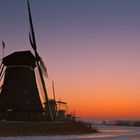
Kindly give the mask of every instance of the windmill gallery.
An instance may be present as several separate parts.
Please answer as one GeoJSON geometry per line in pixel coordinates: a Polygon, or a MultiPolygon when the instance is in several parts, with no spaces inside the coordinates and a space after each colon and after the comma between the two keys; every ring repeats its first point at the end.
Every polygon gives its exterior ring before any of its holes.
{"type": "MultiPolygon", "coordinates": [[[[3,83],[1,87],[0,102],[0,118],[1,120],[24,121],[34,121],[38,120],[53,121],[63,121],[67,119],[68,120],[72,120],[73,116],[73,115],[69,114],[65,115],[65,110],[59,109],[57,108],[57,104],[61,104],[66,105],[66,103],[61,101],[56,101],[54,97],[54,99],[49,99],[48,96],[47,90],[45,84],[43,73],[47,74],[47,70],[43,61],[37,51],[37,47],[35,37],[32,20],[30,8],[29,1],[27,1],[28,5],[29,20],[30,24],[30,29],[29,38],[31,46],[34,52],[34,54],[30,51],[25,51],[15,52],[3,58],[2,61],[0,68],[1,69],[0,74],[1,79],[3,79],[3,83]],[[39,77],[45,98],[45,102],[43,104],[41,101],[39,94],[38,84],[37,83],[35,69],[37,69],[39,74],[39,77]]],[[[54,89],[54,84],[53,86],[53,91],[54,89]]],[[[4,46],[4,41],[3,44],[4,46]]]]}

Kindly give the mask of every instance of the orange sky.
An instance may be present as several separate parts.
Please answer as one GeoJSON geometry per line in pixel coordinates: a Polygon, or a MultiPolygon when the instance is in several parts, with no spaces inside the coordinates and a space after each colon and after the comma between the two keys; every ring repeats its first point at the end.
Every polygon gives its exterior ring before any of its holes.
{"type": "MultiPolygon", "coordinates": [[[[43,1],[37,0],[30,2],[35,32],[36,35],[37,49],[40,55],[43,59],[48,69],[49,79],[46,84],[47,86],[49,97],[52,97],[51,80],[55,81],[55,90],[57,99],[61,99],[67,102],[69,106],[69,111],[72,112],[76,109],[76,114],[84,118],[103,119],[136,119],[140,118],[140,13],[140,1],[136,0],[58,0],[50,0],[43,1]]],[[[12,0],[13,1],[6,0],[2,0],[0,6],[1,11],[0,14],[1,23],[0,30],[0,39],[5,41],[6,45],[5,52],[5,56],[15,51],[32,50],[29,41],[29,29],[27,9],[27,5],[26,1],[12,0]]],[[[0,53],[0,57],[2,57],[2,53],[0,53]]]]}
{"type": "MultiPolygon", "coordinates": [[[[70,80],[71,78],[68,78],[63,84],[61,80],[61,84],[56,82],[55,87],[57,99],[61,99],[67,102],[69,106],[69,111],[72,112],[76,111],[76,115],[79,116],[83,118],[96,119],[96,120],[101,119],[139,119],[140,115],[140,109],[139,111],[140,103],[140,89],[138,84],[133,83],[132,78],[130,81],[126,81],[126,83],[122,83],[125,81],[115,81],[114,84],[112,79],[112,82],[107,80],[105,81],[96,81],[91,83],[90,79],[87,81],[82,81],[80,82],[76,81],[76,78],[72,78],[73,79],[72,81],[68,81],[68,79],[70,80]]],[[[49,90],[49,94],[51,97],[52,93],[51,89],[49,89],[49,90]]],[[[49,88],[50,87],[52,86],[48,84],[49,88]]]]}

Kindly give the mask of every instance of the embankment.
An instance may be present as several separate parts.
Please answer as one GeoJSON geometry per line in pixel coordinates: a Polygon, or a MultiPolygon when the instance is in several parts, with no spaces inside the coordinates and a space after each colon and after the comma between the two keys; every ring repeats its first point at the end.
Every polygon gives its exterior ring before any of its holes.
{"type": "Polygon", "coordinates": [[[10,122],[4,121],[6,122],[0,122],[0,136],[33,136],[50,135],[64,135],[77,134],[94,133],[98,131],[94,128],[92,128],[90,124],[82,122],[48,122],[43,121],[41,122],[10,122]]]}

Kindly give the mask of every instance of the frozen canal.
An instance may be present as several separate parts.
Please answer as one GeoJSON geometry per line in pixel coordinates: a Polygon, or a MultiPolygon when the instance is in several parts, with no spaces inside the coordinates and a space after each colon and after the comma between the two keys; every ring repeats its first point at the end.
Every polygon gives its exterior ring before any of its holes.
{"type": "Polygon", "coordinates": [[[34,137],[30,136],[22,137],[0,137],[0,140],[140,140],[140,128],[136,127],[113,127],[107,126],[109,127],[105,126],[106,127],[101,126],[103,127],[98,127],[100,131],[100,133],[92,134],[82,135],[78,135],[62,136],[38,136],[34,137]]]}

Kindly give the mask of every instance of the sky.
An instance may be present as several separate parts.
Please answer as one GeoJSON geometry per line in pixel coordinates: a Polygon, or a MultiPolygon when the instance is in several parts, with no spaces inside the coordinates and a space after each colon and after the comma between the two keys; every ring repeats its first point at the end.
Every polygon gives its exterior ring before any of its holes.
{"type": "MultiPolygon", "coordinates": [[[[51,81],[55,81],[55,90],[57,99],[60,99],[67,102],[69,106],[69,112],[76,112],[76,115],[83,118],[94,119],[140,119],[140,41],[140,0],[34,0],[30,0],[32,15],[36,37],[37,47],[39,53],[42,57],[48,69],[49,77],[47,80],[47,85],[49,97],[52,98],[51,81]]],[[[26,0],[18,1],[20,0],[0,0],[0,39],[6,42],[5,56],[14,51],[32,50],[29,41],[29,26],[27,6],[26,0]]],[[[0,51],[0,57],[2,57],[2,51],[0,51]]]]}

